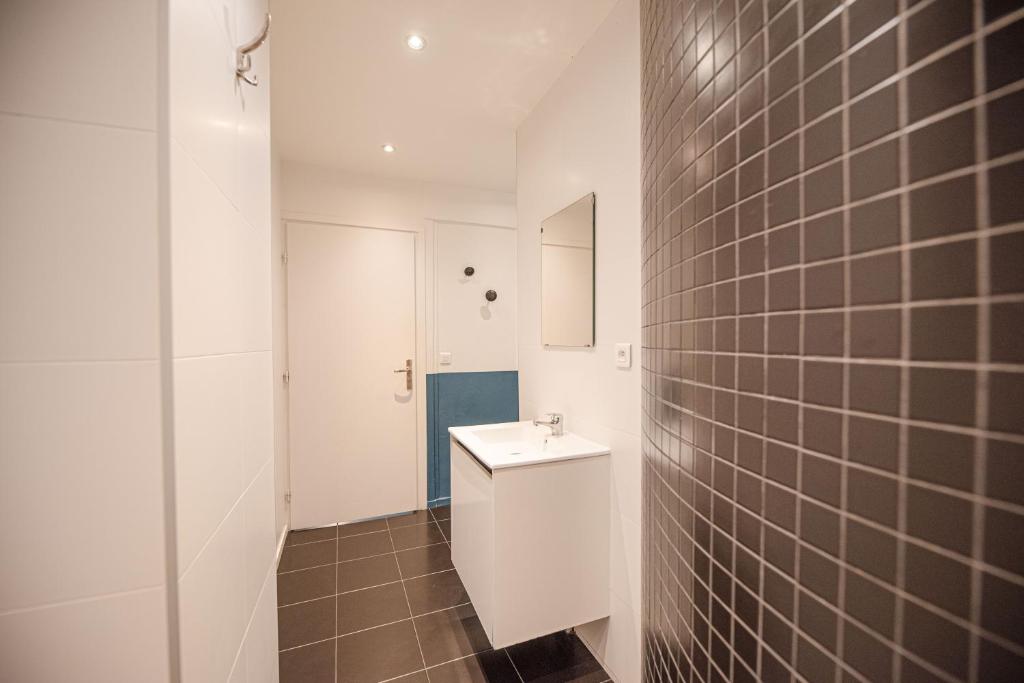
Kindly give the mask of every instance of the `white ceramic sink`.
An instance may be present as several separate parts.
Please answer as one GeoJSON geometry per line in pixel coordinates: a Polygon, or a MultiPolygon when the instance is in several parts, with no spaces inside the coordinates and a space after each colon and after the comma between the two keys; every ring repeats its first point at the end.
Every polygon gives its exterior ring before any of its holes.
{"type": "Polygon", "coordinates": [[[450,434],[484,465],[492,470],[540,463],[607,455],[611,452],[607,447],[569,432],[557,437],[551,435],[551,430],[544,426],[535,426],[529,421],[449,428],[450,434]]]}

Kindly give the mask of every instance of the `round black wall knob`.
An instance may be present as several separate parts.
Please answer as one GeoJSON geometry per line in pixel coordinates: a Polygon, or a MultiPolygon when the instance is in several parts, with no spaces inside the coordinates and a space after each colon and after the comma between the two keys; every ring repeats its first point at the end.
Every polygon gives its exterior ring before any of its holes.
{"type": "Polygon", "coordinates": [[[475,271],[474,267],[470,266],[467,266],[464,270],[464,274],[468,277],[474,275],[475,271]]]}
{"type": "Polygon", "coordinates": [[[496,300],[497,296],[497,292],[493,290],[489,290],[485,293],[485,297],[487,301],[492,302],[496,300]]]}

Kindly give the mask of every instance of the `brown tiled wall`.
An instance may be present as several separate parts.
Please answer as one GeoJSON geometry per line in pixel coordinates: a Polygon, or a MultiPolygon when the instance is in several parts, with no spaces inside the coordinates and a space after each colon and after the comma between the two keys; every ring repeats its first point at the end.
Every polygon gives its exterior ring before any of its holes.
{"type": "Polygon", "coordinates": [[[805,0],[642,0],[644,181],[643,186],[644,673],[646,681],[1024,681],[1024,11],[1019,0],[857,0],[847,3],[805,0]]]}

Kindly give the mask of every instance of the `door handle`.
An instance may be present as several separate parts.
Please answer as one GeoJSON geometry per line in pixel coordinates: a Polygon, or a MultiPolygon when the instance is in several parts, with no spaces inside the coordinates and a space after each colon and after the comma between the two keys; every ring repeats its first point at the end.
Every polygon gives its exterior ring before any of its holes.
{"type": "Polygon", "coordinates": [[[412,387],[413,377],[412,360],[407,358],[404,368],[400,368],[393,371],[395,373],[406,373],[406,389],[411,391],[412,387]]]}

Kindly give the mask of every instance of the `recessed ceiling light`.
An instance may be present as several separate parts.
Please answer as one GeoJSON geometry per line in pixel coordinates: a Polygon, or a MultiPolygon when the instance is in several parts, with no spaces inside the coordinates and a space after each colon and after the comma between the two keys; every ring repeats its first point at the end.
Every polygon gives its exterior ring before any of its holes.
{"type": "Polygon", "coordinates": [[[417,34],[411,34],[406,39],[406,43],[409,48],[415,51],[419,51],[424,49],[426,45],[426,39],[417,34]]]}
{"type": "Polygon", "coordinates": [[[384,152],[388,153],[392,153],[397,149],[391,144],[388,143],[381,146],[384,152]]]}

